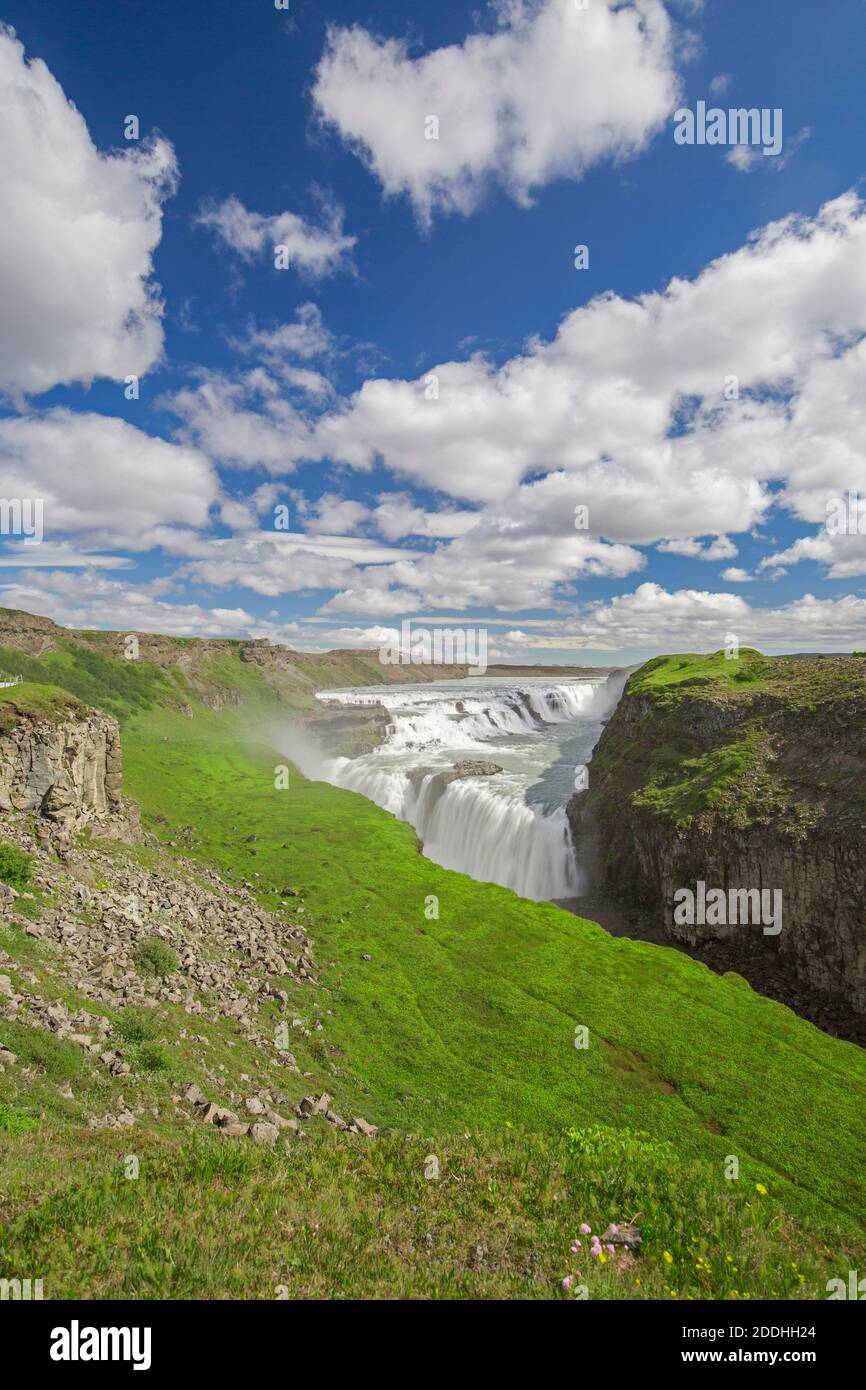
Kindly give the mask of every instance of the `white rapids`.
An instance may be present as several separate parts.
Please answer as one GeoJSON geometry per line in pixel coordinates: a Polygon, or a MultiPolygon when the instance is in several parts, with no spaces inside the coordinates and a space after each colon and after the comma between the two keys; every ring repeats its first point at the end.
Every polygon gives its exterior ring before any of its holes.
{"type": "Polygon", "coordinates": [[[581,872],[564,807],[574,790],[575,767],[588,762],[604,720],[619,698],[625,677],[618,672],[607,678],[576,678],[555,682],[534,676],[517,682],[506,678],[478,678],[421,685],[377,687],[320,692],[320,701],[347,705],[380,703],[388,709],[392,721],[386,742],[374,752],[354,759],[318,757],[286,736],[279,743],[306,775],[359,792],[416,829],[428,858],[444,867],[465,873],[478,880],[497,883],[535,901],[576,897],[582,889],[581,872]],[[504,770],[494,775],[462,778],[443,785],[437,774],[466,759],[493,761],[504,770]]]}

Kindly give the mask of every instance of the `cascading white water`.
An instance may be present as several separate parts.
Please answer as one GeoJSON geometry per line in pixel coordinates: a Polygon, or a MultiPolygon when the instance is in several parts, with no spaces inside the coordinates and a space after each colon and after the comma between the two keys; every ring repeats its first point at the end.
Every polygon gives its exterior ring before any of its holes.
{"type": "Polygon", "coordinates": [[[450,783],[442,796],[435,796],[435,778],[427,778],[418,800],[418,815],[408,817],[420,832],[427,856],[444,867],[462,871],[479,880],[495,882],[534,900],[577,896],[581,883],[567,819],[562,807],[546,813],[540,807],[527,805],[521,798],[493,794],[487,779],[466,779],[450,783]]]}
{"type": "Polygon", "coordinates": [[[464,691],[446,694],[442,687],[406,688],[392,687],[380,694],[357,694],[351,690],[319,693],[318,698],[324,702],[348,705],[381,704],[395,713],[395,727],[385,747],[390,752],[411,749],[450,746],[458,739],[460,748],[471,748],[498,735],[537,732],[540,725],[561,723],[596,716],[605,703],[605,683],[585,681],[580,684],[533,688],[528,682],[525,687],[478,693],[470,687],[464,691]]]}
{"type": "Polygon", "coordinates": [[[576,896],[580,880],[564,808],[556,808],[547,812],[541,807],[527,804],[515,786],[508,795],[492,790],[494,778],[472,777],[444,784],[435,771],[426,774],[417,789],[406,772],[371,766],[372,758],[333,760],[328,766],[332,783],[363,794],[416,829],[423,843],[425,856],[447,868],[458,870],[482,881],[494,882],[535,900],[576,896]]]}
{"type": "Polygon", "coordinates": [[[444,682],[434,685],[323,692],[318,698],[331,704],[384,704],[392,718],[391,730],[382,748],[356,759],[320,759],[282,739],[280,744],[306,774],[363,794],[416,829],[429,859],[483,881],[495,882],[536,901],[578,896],[582,882],[564,806],[573,790],[573,763],[588,761],[603,718],[619,697],[621,681],[581,680],[552,684],[532,677],[518,685],[503,680],[444,682]],[[482,755],[504,769],[493,776],[442,779],[457,761],[482,755]]]}

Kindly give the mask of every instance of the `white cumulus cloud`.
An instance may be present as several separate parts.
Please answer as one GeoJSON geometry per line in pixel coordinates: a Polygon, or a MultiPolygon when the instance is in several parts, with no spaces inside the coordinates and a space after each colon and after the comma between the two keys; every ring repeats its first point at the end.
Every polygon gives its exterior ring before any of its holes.
{"type": "Polygon", "coordinates": [[[599,161],[624,159],[640,153],[674,108],[678,87],[674,65],[672,24],[661,0],[595,0],[582,10],[571,0],[501,0],[494,7],[499,22],[495,32],[470,34],[463,42],[413,57],[405,40],[379,40],[362,27],[331,28],[312,92],[320,115],[361,156],[389,195],[407,194],[425,224],[437,212],[472,212],[490,183],[501,183],[516,200],[527,203],[533,189],[560,178],[578,178],[599,161]]]}
{"type": "Polygon", "coordinates": [[[177,181],[173,148],[161,137],[106,154],[94,147],[85,121],[41,59],[26,61],[23,47],[10,29],[0,27],[0,185],[3,197],[0,239],[0,388],[14,394],[43,392],[56,385],[144,374],[160,358],[163,342],[161,301],[151,277],[153,252],[161,236],[161,205],[177,181]]]}
{"type": "MultiPolygon", "coordinates": [[[[72,535],[81,544],[141,551],[159,543],[167,528],[201,528],[208,524],[209,510],[219,495],[219,482],[208,460],[198,450],[149,436],[119,418],[56,408],[41,414],[0,419],[0,474],[3,497],[40,499],[43,504],[45,541],[72,535]]],[[[33,563],[38,563],[39,546],[33,546],[33,563]]]]}
{"type": "Polygon", "coordinates": [[[286,247],[288,264],[312,278],[321,278],[349,267],[352,250],[357,238],[343,234],[343,212],[335,205],[326,205],[323,210],[323,223],[319,226],[290,211],[271,216],[248,210],[236,197],[232,196],[222,202],[204,207],[198,214],[198,223],[214,232],[218,239],[247,262],[266,252],[273,258],[277,247],[286,247]]]}

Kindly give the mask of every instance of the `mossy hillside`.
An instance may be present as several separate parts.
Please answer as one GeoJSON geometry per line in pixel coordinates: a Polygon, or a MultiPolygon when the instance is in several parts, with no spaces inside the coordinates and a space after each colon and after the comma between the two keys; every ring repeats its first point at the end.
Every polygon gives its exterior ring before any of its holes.
{"type": "Polygon", "coordinates": [[[175,704],[179,701],[163,672],[147,663],[127,661],[70,642],[63,645],[60,651],[36,658],[6,646],[0,646],[0,668],[22,675],[25,683],[0,692],[13,703],[20,697],[19,693],[51,687],[62,689],[83,704],[123,720],[134,711],[147,709],[161,701],[175,704]]]}
{"type": "MultiPolygon", "coordinates": [[[[202,1025],[210,1044],[204,1049],[189,1037],[189,1016],[178,1006],[162,1004],[152,1009],[108,1011],[133,1075],[113,1078],[74,1044],[19,1024],[4,1024],[2,1040],[20,1059],[0,1077],[0,1278],[37,1267],[44,1274],[47,1297],[142,1298],[409,1297],[565,1298],[560,1282],[566,1273],[585,1283],[592,1298],[823,1298],[827,1280],[858,1264],[863,1235],[833,1212],[793,1215],[770,1178],[728,1182],[717,1161],[684,1157],[662,1138],[603,1125],[527,1132],[511,1121],[445,1133],[422,1113],[412,1138],[401,1127],[369,1143],[310,1125],[307,1136],[272,1154],[215,1136],[171,1102],[182,1080],[193,1078],[212,1092],[202,1068],[219,1069],[222,1088],[238,1087],[261,1063],[227,1019],[202,1025]],[[609,1222],[640,1213],[643,1255],[596,1262],[569,1251],[582,1220],[601,1233],[609,1222]],[[87,1116],[121,1109],[121,1098],[149,1106],[135,1130],[120,1133],[87,1130],[87,1116]]],[[[54,948],[5,927],[0,944],[14,958],[13,984],[99,1013],[100,1007],[56,986],[54,948]]],[[[278,1075],[287,1090],[326,1085],[347,1099],[346,1077],[328,1058],[331,1044],[298,1035],[293,1044],[304,1076],[278,1075]]],[[[331,1024],[316,991],[295,987],[290,1012],[324,1014],[329,1039],[331,1024]]],[[[113,846],[118,857],[163,858],[157,851],[113,846]]]]}
{"type": "MultiPolygon", "coordinates": [[[[271,1153],[220,1139],[171,1102],[181,1080],[193,1078],[212,1092],[202,1066],[220,1070],[222,1088],[238,1087],[261,1063],[227,1019],[203,1025],[210,1045],[203,1049],[189,1037],[189,1016],[178,1006],[163,1003],[154,1009],[107,1011],[133,1072],[114,1078],[73,1044],[19,1024],[6,1024],[2,1042],[17,1052],[20,1064],[0,1076],[0,1278],[39,1268],[49,1297],[137,1298],[410,1297],[437,1298],[566,1298],[560,1280],[570,1273],[596,1298],[822,1298],[828,1280],[859,1264],[863,1234],[833,1211],[793,1214],[771,1178],[727,1182],[717,1161],[684,1156],[662,1138],[605,1124],[527,1131],[513,1122],[462,1127],[448,1135],[424,1109],[411,1135],[399,1127],[370,1143],[309,1125],[307,1137],[271,1153]],[[596,1232],[639,1213],[643,1254],[596,1261],[569,1249],[583,1220],[596,1232]],[[121,1098],[149,1107],[134,1131],[97,1133],[86,1128],[87,1115],[121,1109],[121,1098]]],[[[99,1012],[99,1006],[52,987],[55,949],[6,927],[0,943],[16,962],[12,983],[99,1012]]],[[[327,1086],[347,1099],[346,1080],[319,1034],[292,1042],[305,1076],[278,1075],[287,1090],[327,1086]]],[[[297,986],[289,1010],[324,1016],[329,1040],[331,1023],[315,990],[297,986]]],[[[164,858],[157,851],[113,845],[118,857],[164,858]]]]}
{"type": "Polygon", "coordinates": [[[0,688],[0,735],[7,733],[24,720],[46,720],[53,723],[59,723],[69,719],[84,717],[89,711],[83,703],[67,690],[51,684],[23,680],[19,685],[0,688]]]}
{"type": "MultiPolygon", "coordinates": [[[[158,702],[127,717],[124,742],[127,791],[142,803],[149,828],[235,879],[251,881],[265,906],[274,911],[286,885],[302,889],[317,961],[318,987],[290,989],[289,1010],[325,1029],[291,1044],[303,1073],[292,1086],[333,1091],[342,1109],[394,1130],[365,1145],[325,1133],[271,1156],[190,1133],[169,1102],[181,1079],[207,1084],[200,1067],[223,1065],[226,1085],[237,1087],[258,1061],[228,1020],[211,1028],[205,1051],[181,1035],[190,1022],[182,1010],[160,1009],[158,1031],[131,1044],[162,1049],[165,1069],[137,1057],[134,1078],[111,1078],[67,1044],[38,1061],[23,1092],[17,1070],[0,1077],[3,1250],[15,1268],[45,1268],[62,1288],[86,1296],[272,1296],[277,1283],[294,1295],[559,1296],[561,1275],[578,1271],[597,1297],[824,1297],[825,1280],[863,1263],[864,1054],[821,1033],[733,977],[721,978],[674,952],[609,937],[594,925],[438,868],[420,855],[413,832],[361,798],[292,774],[288,789],[276,790],[273,769],[284,760],[268,747],[269,702],[207,709],[190,699],[191,716],[158,702]],[[596,1229],[639,1213],[648,1241],[636,1267],[577,1269],[567,1250],[584,1218],[596,1229]],[[85,1115],[114,1107],[130,1091],[152,1097],[157,1114],[134,1134],[144,1179],[129,1183],[121,1170],[132,1136],[86,1131],[85,1115]],[[649,1166],[627,1140],[624,1160],[565,1141],[564,1129],[645,1132],[655,1159],[649,1166]],[[447,1182],[424,1179],[424,1160],[438,1154],[447,1182]],[[79,1068],[66,1101],[56,1087],[65,1067],[79,1068]],[[725,1180],[725,1158],[740,1159],[740,1182],[725,1180]],[[588,1026],[590,1047],[574,1048],[574,1029],[588,1026]],[[431,894],[439,899],[438,921],[424,913],[431,894]]],[[[17,928],[0,943],[20,969],[63,994],[47,949],[17,928]]],[[[0,1041],[22,1055],[32,1029],[0,1041]]],[[[112,852],[147,858],[158,850],[115,846],[112,852]]]]}
{"type": "Polygon", "coordinates": [[[773,661],[754,649],[742,648],[736,658],[726,656],[724,651],[707,654],[682,654],[652,658],[630,677],[628,684],[629,693],[649,696],[668,704],[677,703],[698,687],[719,695],[730,695],[765,684],[773,668],[773,661]]]}
{"type": "Polygon", "coordinates": [[[866,781],[861,746],[851,735],[866,717],[866,663],[855,657],[821,658],[767,657],[750,649],[741,649],[738,659],[728,660],[723,653],[661,657],[646,664],[630,678],[620,706],[595,751],[588,804],[613,817],[623,800],[684,830],[698,816],[708,826],[714,817],[735,829],[772,825],[779,833],[797,843],[821,823],[848,824],[856,830],[866,818],[866,781]]]}
{"type": "Polygon", "coordinates": [[[198,699],[216,708],[233,701],[272,699],[295,711],[316,708],[316,690],[354,685],[422,682],[465,675],[465,666],[383,665],[376,650],[339,650],[317,653],[296,652],[267,642],[232,639],[166,637],[156,634],[67,629],[22,611],[0,608],[0,668],[30,679],[55,683],[73,692],[86,703],[115,715],[122,722],[131,712],[162,704],[179,709],[198,699]],[[137,641],[137,659],[124,660],[130,639],[137,641]]]}
{"type": "Polygon", "coordinates": [[[313,921],[321,986],[333,1011],[326,1038],[340,1049],[340,1091],[381,1124],[443,1132],[514,1124],[553,1133],[564,1125],[601,1122],[649,1131],[674,1143],[679,1152],[721,1161],[736,1152],[750,1176],[783,1185],[807,1207],[817,1200],[856,1215],[863,1181],[855,1155],[863,1136],[866,1060],[860,1050],[825,1036],[782,1007],[761,998],[735,977],[723,978],[678,953],[609,936],[592,923],[442,869],[420,856],[413,831],[361,797],[292,774],[287,790],[274,788],[274,752],[217,733],[218,716],[209,716],[209,727],[166,715],[135,723],[126,740],[127,785],[162,838],[171,839],[183,825],[197,825],[195,855],[217,864],[229,879],[252,881],[269,907],[286,884],[302,887],[313,921]],[[592,1043],[585,1052],[574,1048],[575,1027],[587,1025],[592,1043]],[[430,898],[438,898],[439,920],[426,916],[430,898]]]}

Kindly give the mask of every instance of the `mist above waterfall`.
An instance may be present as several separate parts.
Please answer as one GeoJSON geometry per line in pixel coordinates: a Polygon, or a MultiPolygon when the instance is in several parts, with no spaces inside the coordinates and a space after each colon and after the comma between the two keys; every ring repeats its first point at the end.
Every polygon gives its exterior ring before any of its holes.
{"type": "Polygon", "coordinates": [[[296,725],[285,723],[279,723],[270,727],[269,734],[275,748],[297,767],[305,778],[315,781],[331,781],[330,771],[333,759],[329,760],[315,740],[296,725]]]}
{"type": "Polygon", "coordinates": [[[629,673],[615,672],[605,680],[575,679],[558,682],[533,677],[514,682],[504,678],[321,692],[322,702],[348,706],[378,703],[386,707],[392,720],[386,742],[373,752],[353,759],[325,756],[310,737],[287,725],[273,731],[275,745],[305,776],[358,792],[417,829],[427,857],[441,865],[508,888],[535,900],[562,899],[579,895],[583,882],[564,807],[574,788],[574,767],[588,761],[604,720],[617,703],[629,673]],[[495,775],[453,778],[454,763],[481,755],[502,768],[495,775]]]}

